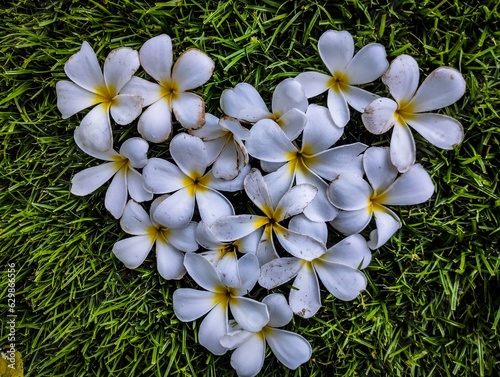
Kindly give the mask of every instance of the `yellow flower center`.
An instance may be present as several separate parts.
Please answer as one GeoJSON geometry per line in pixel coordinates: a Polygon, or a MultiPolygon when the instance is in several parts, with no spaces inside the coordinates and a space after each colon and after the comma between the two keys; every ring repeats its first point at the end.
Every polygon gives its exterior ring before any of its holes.
{"type": "Polygon", "coordinates": [[[340,92],[345,91],[348,87],[349,79],[347,75],[343,72],[334,72],[332,76],[327,83],[328,88],[332,89],[336,92],[340,92]]]}
{"type": "Polygon", "coordinates": [[[103,85],[104,86],[99,86],[95,89],[95,93],[94,104],[103,103],[108,104],[106,105],[110,106],[114,103],[116,95],[117,95],[117,91],[115,87],[111,85],[107,86],[103,85]]]}
{"type": "Polygon", "coordinates": [[[407,120],[411,120],[415,115],[414,110],[413,111],[414,107],[411,103],[400,102],[402,103],[399,103],[397,108],[394,114],[395,117],[398,125],[405,125],[407,120]]]}
{"type": "Polygon", "coordinates": [[[160,82],[161,87],[162,85],[161,95],[167,100],[169,104],[174,100],[178,98],[179,94],[179,89],[178,85],[175,81],[169,80],[171,81],[164,81],[160,82]]]}

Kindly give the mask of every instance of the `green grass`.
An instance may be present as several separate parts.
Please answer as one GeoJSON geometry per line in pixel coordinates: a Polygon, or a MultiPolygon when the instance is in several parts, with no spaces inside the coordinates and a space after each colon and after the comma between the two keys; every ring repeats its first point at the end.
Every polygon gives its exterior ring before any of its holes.
{"type": "MultiPolygon", "coordinates": [[[[390,60],[403,52],[417,59],[423,76],[442,64],[458,68],[466,78],[467,93],[460,101],[441,112],[459,118],[466,131],[464,143],[452,151],[440,151],[417,137],[418,159],[431,174],[437,191],[429,203],[397,209],[405,225],[387,245],[376,251],[366,274],[369,280],[368,289],[353,302],[344,303],[323,292],[324,306],[310,321],[296,317],[288,328],[304,335],[313,345],[313,359],[295,371],[289,371],[270,356],[262,369],[262,376],[491,376],[500,375],[500,223],[499,153],[500,135],[500,10],[496,0],[391,1],[375,0],[306,1],[143,1],[119,0],[81,2],[21,0],[0,5],[0,173],[1,343],[7,344],[7,262],[16,263],[16,343],[23,356],[26,376],[234,376],[228,356],[214,357],[196,342],[197,323],[180,323],[173,313],[171,299],[175,287],[192,285],[192,281],[170,282],[162,280],[156,271],[153,253],[139,270],[129,271],[110,253],[114,242],[123,236],[118,223],[103,208],[104,189],[86,197],[75,197],[69,191],[72,174],[97,162],[79,151],[72,138],[82,114],[62,121],[56,107],[55,83],[65,78],[63,65],[86,39],[102,59],[117,46],[139,47],[149,38],[165,32],[173,38],[175,57],[191,46],[204,50],[217,62],[213,78],[201,90],[209,111],[219,116],[218,101],[221,91],[243,81],[254,84],[267,100],[279,81],[310,69],[324,70],[315,46],[320,35],[330,28],[352,32],[358,49],[371,41],[385,44],[390,60]]],[[[345,140],[388,145],[388,137],[367,136],[356,114],[348,127],[345,140]]],[[[379,81],[367,88],[388,94],[379,81]]],[[[134,127],[127,127],[127,137],[135,133],[134,127]]]]}

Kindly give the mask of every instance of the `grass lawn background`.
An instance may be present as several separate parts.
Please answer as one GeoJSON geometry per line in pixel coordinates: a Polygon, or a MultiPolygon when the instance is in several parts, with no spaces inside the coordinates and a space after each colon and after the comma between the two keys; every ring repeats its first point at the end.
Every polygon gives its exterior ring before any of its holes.
{"type": "MultiPolygon", "coordinates": [[[[16,264],[16,345],[23,355],[26,376],[233,376],[229,354],[215,358],[196,342],[197,322],[185,324],[176,319],[170,302],[175,288],[195,284],[187,278],[179,282],[164,281],[156,271],[153,252],[138,270],[128,270],[110,253],[114,243],[124,235],[115,219],[103,208],[104,188],[85,198],[69,194],[71,177],[78,171],[100,162],[80,152],[73,140],[73,131],[83,117],[82,113],[63,121],[56,107],[55,82],[65,79],[64,64],[87,40],[102,61],[112,49],[125,45],[137,49],[148,39],[165,32],[173,38],[175,58],[193,46],[206,52],[217,63],[213,78],[198,91],[206,100],[208,111],[221,116],[218,105],[221,91],[243,81],[253,84],[268,101],[277,83],[306,70],[326,71],[316,50],[318,37],[327,29],[348,30],[354,37],[357,51],[366,43],[379,42],[385,46],[390,60],[403,53],[413,56],[420,65],[421,79],[443,64],[461,70],[468,88],[464,97],[454,105],[439,111],[461,120],[466,133],[464,143],[452,151],[441,151],[417,136],[417,160],[425,166],[437,188],[432,200],[419,206],[395,208],[405,224],[385,246],[373,252],[372,264],[365,270],[369,283],[366,291],[353,302],[341,302],[322,290],[323,308],[310,321],[297,317],[285,328],[302,334],[313,345],[313,358],[294,372],[287,370],[273,356],[267,357],[261,376],[498,376],[500,372],[500,260],[499,256],[500,220],[499,176],[500,108],[500,12],[497,1],[385,1],[379,0],[299,1],[98,1],[17,1],[0,4],[0,158],[1,344],[7,344],[7,262],[16,264]]],[[[363,129],[359,115],[354,112],[343,140],[388,145],[389,135],[371,136],[363,129]]],[[[115,144],[137,134],[134,125],[115,128],[115,144]]],[[[388,93],[380,80],[365,87],[387,97],[388,93]]],[[[151,146],[150,156],[165,154],[168,145],[151,146]]],[[[325,104],[322,95],[309,101],[325,104]]]]}

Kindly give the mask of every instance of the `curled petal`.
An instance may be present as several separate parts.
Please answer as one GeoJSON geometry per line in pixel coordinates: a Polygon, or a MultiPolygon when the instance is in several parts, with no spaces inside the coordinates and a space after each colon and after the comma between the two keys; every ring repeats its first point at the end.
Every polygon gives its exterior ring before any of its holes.
{"type": "Polygon", "coordinates": [[[210,141],[225,137],[226,130],[221,127],[219,123],[219,118],[209,113],[205,113],[205,118],[206,122],[201,128],[194,130],[189,130],[189,133],[194,136],[198,137],[204,141],[210,141]]]}
{"type": "Polygon", "coordinates": [[[365,84],[376,80],[385,73],[389,65],[386,56],[387,56],[385,48],[383,45],[377,43],[373,43],[365,46],[359,51],[357,53],[348,64],[346,71],[350,85],[356,85],[365,84]]]}
{"type": "Polygon", "coordinates": [[[184,254],[180,251],[167,242],[166,242],[159,237],[156,241],[156,251],[157,269],[159,273],[164,279],[169,280],[178,280],[182,278],[185,274],[186,270],[183,264],[184,258],[184,254]]]}
{"type": "Polygon", "coordinates": [[[58,109],[61,113],[63,119],[66,119],[84,109],[99,103],[99,96],[77,85],[70,81],[64,80],[56,82],[57,104],[58,109]]]}
{"type": "Polygon", "coordinates": [[[289,304],[294,313],[304,318],[309,318],[316,314],[321,306],[320,293],[319,285],[316,274],[310,262],[303,262],[303,267],[299,272],[293,283],[293,289],[291,289],[289,297],[289,304]]]}
{"type": "Polygon", "coordinates": [[[172,80],[178,84],[179,91],[187,91],[198,87],[206,83],[212,75],[215,66],[213,60],[208,55],[197,49],[189,49],[180,56],[174,65],[172,72],[172,80]]]}
{"type": "Polygon", "coordinates": [[[134,269],[138,267],[143,263],[150,251],[153,245],[153,241],[149,235],[140,235],[123,239],[115,243],[112,250],[115,255],[127,268],[134,269]]]}
{"type": "Polygon", "coordinates": [[[319,278],[328,291],[337,298],[343,301],[350,301],[357,297],[362,290],[366,289],[367,281],[363,273],[349,266],[322,261],[314,265],[319,278]]]}
{"type": "Polygon", "coordinates": [[[307,123],[307,118],[304,112],[297,109],[292,109],[282,115],[277,121],[280,126],[287,137],[291,140],[295,140],[300,134],[306,125],[307,123]]]}
{"type": "Polygon", "coordinates": [[[161,202],[153,213],[153,219],[158,223],[166,227],[175,229],[186,227],[191,221],[194,213],[195,201],[195,196],[192,194],[190,186],[179,190],[174,193],[161,202]]]}
{"type": "Polygon", "coordinates": [[[269,313],[269,321],[268,326],[275,327],[282,327],[286,325],[291,321],[293,317],[293,313],[287,302],[286,297],[282,294],[274,293],[265,297],[262,301],[265,305],[266,303],[269,313]]]}
{"type": "Polygon", "coordinates": [[[335,91],[333,88],[328,90],[327,104],[332,118],[335,124],[339,127],[345,127],[350,119],[350,113],[347,102],[345,98],[343,93],[339,91],[335,91]]]}
{"type": "Polygon", "coordinates": [[[175,315],[183,322],[189,322],[198,319],[212,309],[216,304],[213,293],[189,288],[180,288],[175,291],[173,295],[173,306],[175,315]]]}
{"type": "Polygon", "coordinates": [[[118,220],[122,215],[128,198],[127,177],[127,168],[120,168],[117,172],[113,178],[106,192],[105,199],[105,208],[118,220]]]}
{"type": "Polygon", "coordinates": [[[328,75],[322,73],[316,72],[302,72],[294,79],[301,84],[307,98],[314,97],[326,91],[329,87],[329,82],[332,77],[328,75]]]}
{"type": "Polygon", "coordinates": [[[258,281],[261,286],[267,289],[272,289],[282,285],[296,276],[304,263],[298,258],[294,257],[284,257],[272,260],[261,267],[261,272],[258,281]]]}
{"type": "Polygon", "coordinates": [[[177,98],[172,103],[173,111],[177,120],[185,129],[197,129],[203,126],[205,122],[205,104],[202,98],[195,94],[188,92],[184,92],[179,94],[177,98]]]}
{"type": "Polygon", "coordinates": [[[424,81],[409,104],[415,113],[430,111],[442,108],[452,104],[459,100],[465,92],[466,86],[464,78],[459,71],[449,67],[439,67],[432,72],[424,81]]]}
{"type": "Polygon", "coordinates": [[[349,32],[345,31],[328,30],[322,34],[318,41],[318,50],[321,58],[332,75],[337,72],[344,72],[347,66],[353,57],[354,53],[354,40],[349,32]]]}
{"type": "Polygon", "coordinates": [[[368,131],[374,134],[382,134],[386,132],[396,124],[395,112],[398,106],[396,102],[387,98],[377,98],[366,107],[362,116],[362,120],[364,125],[368,131]]]}
{"type": "Polygon", "coordinates": [[[434,185],[429,175],[420,164],[413,164],[409,170],[396,179],[392,185],[382,194],[378,202],[385,205],[410,205],[422,203],[428,200],[432,195],[434,191],[434,185]]]}
{"type": "Polygon", "coordinates": [[[104,78],[98,61],[95,53],[90,45],[86,41],[82,43],[81,50],[69,58],[64,67],[65,72],[69,78],[79,86],[89,91],[96,93],[96,89],[105,87],[104,78]]]}
{"type": "Polygon", "coordinates": [[[284,80],[277,85],[272,96],[272,107],[273,113],[278,113],[282,115],[291,110],[296,109],[305,112],[308,106],[308,102],[301,84],[295,80],[290,78],[284,80]]]}
{"type": "Polygon", "coordinates": [[[407,104],[411,101],[417,89],[419,82],[419,68],[415,59],[408,55],[400,55],[392,61],[388,69],[382,77],[383,83],[388,86],[390,92],[393,97],[399,104],[403,103],[407,104]]]}
{"type": "Polygon", "coordinates": [[[416,148],[414,139],[410,129],[406,124],[397,124],[393,130],[390,143],[390,154],[392,162],[401,173],[408,171],[411,166],[415,163],[416,155],[416,148]]]}
{"type": "Polygon", "coordinates": [[[429,142],[439,148],[450,150],[454,147],[462,142],[464,137],[464,131],[460,122],[453,118],[444,115],[431,113],[429,114],[415,114],[412,118],[407,119],[407,123],[429,142]]]}
{"type": "Polygon", "coordinates": [[[140,66],[139,56],[137,51],[127,47],[121,47],[110,52],[105,61],[103,70],[104,74],[104,79],[108,88],[113,88],[118,93],[131,78],[140,66]]]}
{"type": "Polygon", "coordinates": [[[242,140],[246,140],[250,135],[250,131],[246,128],[242,126],[240,122],[237,119],[227,116],[220,118],[220,127],[224,130],[230,131],[235,137],[240,139],[242,140]]]}
{"type": "Polygon", "coordinates": [[[172,45],[171,39],[167,34],[163,34],[150,39],[144,43],[139,52],[140,62],[145,71],[157,81],[159,82],[164,81],[169,81],[171,78],[171,72],[173,60],[172,45]]]}
{"type": "Polygon", "coordinates": [[[331,182],[328,188],[327,195],[332,204],[339,209],[351,211],[357,210],[368,207],[370,198],[371,198],[373,192],[371,186],[363,179],[359,176],[347,173],[341,174],[331,182]]]}
{"type": "Polygon", "coordinates": [[[212,171],[215,177],[230,180],[235,178],[241,170],[249,162],[248,154],[244,145],[241,143],[234,141],[227,144],[213,164],[212,171]]]}
{"type": "Polygon", "coordinates": [[[308,361],[312,354],[312,347],[306,339],[295,333],[279,329],[273,329],[268,333],[266,333],[266,340],[275,356],[277,357],[279,361],[287,367],[293,370],[297,369],[302,364],[308,361]]]}
{"type": "Polygon", "coordinates": [[[143,139],[136,137],[132,137],[134,138],[127,139],[122,145],[120,149],[120,154],[128,158],[131,166],[135,168],[142,168],[146,165],[147,161],[147,154],[149,147],[148,143],[143,139]]]}
{"type": "Polygon", "coordinates": [[[104,164],[89,168],[79,172],[72,178],[72,182],[71,193],[80,196],[84,196],[93,192],[100,187],[114,175],[119,168],[114,162],[110,162],[104,164]]]}
{"type": "Polygon", "coordinates": [[[372,250],[380,247],[386,243],[392,236],[401,226],[401,222],[395,213],[387,208],[380,206],[373,212],[376,222],[377,229],[372,231],[370,234],[370,240],[368,241],[368,245],[372,250]]]}
{"type": "Polygon", "coordinates": [[[82,150],[87,151],[94,151],[98,153],[109,152],[113,146],[112,132],[107,105],[101,104],[92,109],[82,120],[79,126],[75,130],[74,139],[82,150]]]}

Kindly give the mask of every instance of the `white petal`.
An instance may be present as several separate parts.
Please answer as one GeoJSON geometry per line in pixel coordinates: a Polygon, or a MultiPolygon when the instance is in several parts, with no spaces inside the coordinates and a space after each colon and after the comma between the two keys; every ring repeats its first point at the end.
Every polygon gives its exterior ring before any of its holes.
{"type": "Polygon", "coordinates": [[[364,174],[362,163],[363,157],[363,153],[367,147],[365,144],[359,143],[353,143],[332,148],[312,156],[312,158],[307,159],[307,167],[316,174],[329,181],[333,180],[337,176],[342,173],[348,173],[361,176],[362,177],[364,174]]]}
{"type": "Polygon", "coordinates": [[[282,327],[286,325],[291,321],[293,317],[293,313],[284,295],[279,293],[273,293],[265,297],[262,302],[267,305],[270,320],[269,321],[268,326],[275,327],[282,327]]]}
{"type": "Polygon", "coordinates": [[[100,102],[99,97],[94,93],[82,88],[70,81],[64,80],[56,82],[57,104],[58,109],[61,113],[63,119],[65,119],[88,107],[92,106],[100,102]]]}
{"type": "Polygon", "coordinates": [[[258,258],[259,264],[261,266],[275,259],[279,258],[274,244],[272,227],[268,224],[263,230],[260,240],[258,244],[256,254],[258,258]]]}
{"type": "Polygon", "coordinates": [[[212,75],[215,65],[212,59],[203,52],[197,49],[189,49],[180,56],[174,65],[172,72],[172,80],[178,84],[179,91],[187,91],[198,87],[206,83],[212,75]]]}
{"type": "Polygon", "coordinates": [[[283,131],[290,140],[295,140],[300,134],[306,125],[307,123],[307,118],[304,112],[300,110],[296,109],[292,109],[282,115],[277,121],[280,125],[283,131]]]}
{"type": "MultiPolygon", "coordinates": [[[[207,151],[207,160],[211,162],[209,164],[215,163],[222,152],[226,146],[230,141],[228,137],[220,137],[222,138],[217,138],[213,140],[204,141],[204,144],[207,151]]],[[[203,130],[206,127],[204,126],[199,129],[194,131],[203,130]]],[[[188,133],[195,135],[192,129],[188,133]]]]}
{"type": "Polygon", "coordinates": [[[368,241],[368,245],[371,249],[375,249],[380,247],[388,241],[392,236],[401,226],[401,222],[395,213],[387,208],[379,206],[373,212],[376,222],[377,229],[372,231],[370,234],[370,240],[368,241]]]}
{"type": "Polygon", "coordinates": [[[197,225],[195,222],[191,222],[187,227],[183,228],[175,229],[170,230],[167,235],[168,242],[178,249],[185,252],[195,252],[198,248],[198,243],[196,242],[195,235],[197,225]]]}
{"type": "Polygon", "coordinates": [[[434,191],[434,185],[429,175],[420,164],[413,164],[409,170],[396,179],[390,187],[385,191],[377,201],[382,204],[387,205],[412,205],[422,203],[430,199],[434,191]]]}
{"type": "Polygon", "coordinates": [[[132,95],[126,94],[120,94],[114,97],[112,105],[110,107],[110,112],[112,117],[118,125],[128,125],[140,115],[142,111],[143,103],[143,98],[139,96],[132,95]]]}
{"type": "Polygon", "coordinates": [[[431,113],[429,114],[415,114],[412,118],[407,119],[407,123],[428,141],[432,144],[439,148],[450,150],[455,146],[461,144],[464,138],[464,131],[460,122],[453,118],[444,115],[431,113]]]}
{"type": "Polygon", "coordinates": [[[144,139],[136,137],[132,137],[134,138],[127,139],[122,145],[120,149],[120,154],[127,157],[132,167],[137,168],[142,168],[146,165],[147,161],[147,154],[149,147],[149,145],[144,139]]]}
{"type": "Polygon", "coordinates": [[[318,50],[321,58],[332,75],[336,72],[344,72],[348,64],[354,56],[354,42],[350,32],[344,31],[328,30],[322,34],[318,41],[318,50]]]}
{"type": "Polygon", "coordinates": [[[124,210],[123,215],[120,220],[120,225],[123,230],[127,233],[133,235],[146,235],[149,228],[153,225],[150,219],[149,215],[142,206],[133,200],[129,200],[126,205],[124,210]]]}
{"type": "Polygon", "coordinates": [[[312,221],[304,215],[299,215],[292,218],[289,223],[289,228],[290,230],[310,236],[324,244],[326,244],[328,235],[328,229],[325,222],[322,221],[318,222],[312,221]]]}
{"type": "Polygon", "coordinates": [[[159,273],[164,279],[169,280],[178,280],[182,278],[185,274],[186,270],[183,264],[184,258],[184,254],[180,251],[168,243],[158,238],[156,241],[156,251],[157,269],[159,273]]]}
{"type": "Polygon", "coordinates": [[[260,267],[258,259],[256,255],[251,253],[246,254],[238,260],[238,267],[241,281],[239,286],[234,288],[237,288],[236,293],[241,296],[248,294],[254,287],[259,277],[260,273],[260,267]]]}
{"type": "Polygon", "coordinates": [[[200,255],[195,253],[185,253],[184,264],[188,273],[199,286],[208,291],[214,292],[218,292],[221,286],[221,282],[219,277],[216,271],[210,263],[204,258],[200,255]]]}
{"type": "Polygon", "coordinates": [[[349,105],[359,112],[364,112],[367,106],[374,100],[379,97],[379,96],[363,89],[353,86],[347,86],[347,88],[343,90],[343,94],[345,99],[349,105]]]}
{"type": "Polygon", "coordinates": [[[335,297],[343,301],[348,301],[352,300],[358,296],[362,290],[366,289],[367,281],[363,273],[351,267],[344,265],[322,261],[314,265],[319,278],[327,290],[335,297]]]}
{"type": "Polygon", "coordinates": [[[416,92],[419,82],[419,68],[415,59],[408,55],[400,55],[392,61],[387,71],[382,77],[383,83],[388,86],[390,92],[394,99],[400,104],[406,104],[410,102],[416,92]]]}
{"type": "Polygon", "coordinates": [[[205,122],[205,104],[202,98],[195,94],[189,92],[179,93],[177,98],[172,103],[173,111],[177,120],[185,129],[196,129],[202,127],[205,122]]]}
{"type": "Polygon", "coordinates": [[[142,175],[139,172],[132,168],[127,168],[127,185],[129,194],[131,198],[138,202],[143,202],[147,201],[152,200],[153,194],[144,188],[144,183],[142,175]]]}
{"type": "Polygon", "coordinates": [[[332,78],[332,76],[317,72],[302,72],[294,79],[301,84],[307,98],[314,97],[326,91],[329,87],[329,82],[332,78]]]}
{"type": "Polygon", "coordinates": [[[236,119],[228,116],[225,116],[220,119],[220,127],[225,130],[230,131],[237,138],[244,140],[248,138],[250,135],[250,133],[248,129],[242,126],[240,122],[236,119]]]}
{"type": "Polygon", "coordinates": [[[246,177],[244,181],[245,191],[250,200],[269,217],[272,217],[273,208],[267,185],[263,178],[261,173],[256,169],[252,169],[246,177]]]}
{"type": "Polygon", "coordinates": [[[148,74],[158,81],[169,81],[171,77],[172,61],[173,61],[172,46],[171,39],[167,34],[163,34],[150,39],[144,43],[139,52],[141,65],[148,74]]]}
{"type": "Polygon", "coordinates": [[[65,72],[69,78],[79,86],[87,90],[95,93],[96,88],[101,88],[105,87],[104,79],[98,60],[91,46],[85,41],[82,45],[80,51],[69,58],[64,67],[65,72]]]}
{"type": "Polygon", "coordinates": [[[272,107],[273,113],[278,113],[282,115],[291,110],[296,109],[305,112],[308,106],[308,102],[301,84],[295,80],[290,78],[284,80],[277,85],[273,93],[272,100],[272,107]]]}
{"type": "Polygon", "coordinates": [[[250,130],[250,136],[245,143],[248,153],[254,157],[263,160],[273,162],[284,162],[290,160],[290,155],[294,155],[297,151],[297,149],[291,142],[287,136],[279,126],[278,124],[273,121],[268,119],[264,119],[256,123],[250,130]]]}
{"type": "Polygon", "coordinates": [[[302,151],[310,155],[319,153],[330,147],[338,141],[343,134],[344,130],[336,125],[333,120],[327,107],[311,104],[307,109],[306,115],[308,122],[304,130],[302,140],[302,151]]]}
{"type": "Polygon", "coordinates": [[[177,191],[160,203],[153,214],[153,219],[160,224],[166,227],[175,229],[186,227],[191,221],[194,213],[195,201],[195,196],[191,194],[191,190],[189,187],[183,188],[177,191]]]}
{"type": "Polygon", "coordinates": [[[246,158],[241,152],[243,147],[244,152],[247,153],[245,147],[232,141],[230,141],[222,150],[220,154],[214,163],[212,167],[212,171],[215,177],[224,179],[229,180],[234,179],[238,174],[245,164],[245,159],[248,164],[248,154],[246,154],[246,158]]]}
{"type": "Polygon", "coordinates": [[[153,245],[150,235],[140,235],[123,239],[115,243],[112,250],[115,255],[127,268],[134,269],[140,266],[144,261],[148,255],[153,245]]]}
{"type": "Polygon", "coordinates": [[[200,344],[202,345],[215,355],[222,355],[228,350],[220,344],[220,340],[228,331],[228,323],[226,306],[222,304],[217,305],[209,312],[200,325],[199,335],[198,335],[200,344]]]}
{"type": "Polygon", "coordinates": [[[137,76],[133,76],[122,89],[119,94],[127,94],[135,96],[143,97],[143,107],[148,106],[157,101],[163,96],[163,87],[156,83],[151,82],[137,76]]]}
{"type": "MultiPolygon", "coordinates": [[[[195,130],[189,130],[189,133],[194,136],[198,137],[204,141],[209,141],[225,137],[226,130],[222,128],[219,124],[219,118],[209,113],[206,113],[205,116],[206,121],[204,125],[200,128],[195,130]]],[[[227,117],[231,120],[232,118],[227,117]]]]}
{"type": "Polygon", "coordinates": [[[104,74],[104,79],[108,88],[113,88],[118,94],[123,87],[132,77],[139,67],[140,65],[138,52],[128,47],[121,47],[110,52],[105,61],[103,70],[104,74]]]}
{"type": "Polygon", "coordinates": [[[396,124],[395,112],[398,106],[396,102],[388,98],[377,98],[365,107],[362,119],[364,125],[368,131],[374,134],[382,134],[386,132],[396,124]]]}
{"type": "Polygon", "coordinates": [[[263,288],[272,289],[282,285],[295,277],[302,267],[302,262],[299,258],[291,257],[283,257],[281,258],[273,259],[261,267],[261,273],[258,282],[263,288]]]}
{"type": "Polygon", "coordinates": [[[460,99],[465,92],[466,86],[464,78],[459,71],[449,67],[440,67],[431,72],[421,85],[409,105],[415,113],[430,111],[446,107],[454,103],[460,99]]]}
{"type": "Polygon", "coordinates": [[[200,138],[184,133],[180,133],[173,138],[170,144],[170,152],[174,160],[180,169],[188,176],[194,179],[199,178],[204,175],[208,162],[208,158],[205,145],[200,138]]]}
{"type": "Polygon", "coordinates": [[[353,234],[339,242],[329,249],[325,255],[320,258],[323,260],[333,263],[345,265],[355,269],[363,269],[367,267],[371,260],[371,252],[364,237],[358,234],[353,234]]]}
{"type": "Polygon", "coordinates": [[[348,76],[350,85],[356,85],[365,84],[374,81],[384,74],[389,66],[389,62],[387,60],[385,47],[382,45],[377,43],[373,43],[365,46],[353,57],[346,68],[346,72],[348,76]]]}
{"type": "Polygon", "coordinates": [[[315,315],[321,306],[320,292],[319,285],[315,271],[309,262],[307,262],[299,272],[293,283],[293,287],[290,292],[289,301],[290,306],[293,312],[303,318],[309,318],[315,315]]]}
{"type": "Polygon", "coordinates": [[[107,152],[111,150],[113,146],[112,130],[108,112],[105,104],[100,104],[92,109],[82,120],[79,126],[75,129],[74,138],[80,148],[85,151],[90,150],[98,152],[107,152]]]}
{"type": "Polygon", "coordinates": [[[392,163],[390,159],[390,150],[386,147],[370,147],[365,152],[363,156],[363,165],[367,178],[376,194],[379,194],[386,190],[394,181],[399,173],[396,168],[392,163]]]}
{"type": "Polygon", "coordinates": [[[209,226],[202,221],[200,221],[197,225],[195,232],[196,241],[202,248],[210,250],[216,250],[217,252],[220,246],[225,245],[220,241],[218,240],[211,230],[209,226]]]}
{"type": "Polygon", "coordinates": [[[149,191],[156,194],[173,192],[182,188],[185,187],[185,175],[177,166],[170,162],[159,158],[150,158],[143,170],[144,187],[149,191]]]}
{"type": "Polygon", "coordinates": [[[239,272],[238,268],[237,257],[235,252],[228,252],[223,256],[217,264],[216,269],[220,277],[221,283],[229,287],[235,287],[240,285],[241,281],[239,272]]]}
{"type": "Polygon", "coordinates": [[[397,168],[399,172],[405,172],[415,163],[416,155],[416,148],[413,136],[409,127],[405,124],[397,124],[393,130],[390,143],[390,149],[391,161],[397,168]]]}
{"type": "Polygon", "coordinates": [[[210,226],[218,219],[223,216],[235,215],[234,209],[230,201],[219,192],[211,189],[205,188],[207,189],[196,189],[196,199],[201,219],[209,226],[210,226]]]}
{"type": "Polygon", "coordinates": [[[338,92],[332,89],[328,89],[327,105],[329,110],[332,118],[335,124],[339,127],[345,127],[350,119],[350,113],[347,102],[342,92],[338,92]]]}
{"type": "Polygon", "coordinates": [[[269,321],[269,313],[265,304],[245,297],[232,297],[229,302],[230,310],[236,322],[245,330],[252,332],[259,332],[269,321]]]}
{"type": "Polygon", "coordinates": [[[226,348],[231,350],[239,347],[247,341],[251,337],[260,337],[258,334],[249,332],[245,330],[241,330],[240,326],[233,320],[229,320],[229,327],[231,331],[224,335],[220,340],[221,345],[226,348]]]}
{"type": "Polygon", "coordinates": [[[236,216],[225,216],[220,218],[211,226],[211,230],[218,239],[224,242],[234,241],[250,234],[264,225],[268,221],[267,217],[252,215],[238,215],[236,216]]]}
{"type": "Polygon", "coordinates": [[[292,255],[298,258],[310,261],[320,256],[326,252],[326,247],[323,243],[307,235],[292,231],[280,226],[279,232],[274,232],[279,242],[284,249],[292,255]]]}
{"type": "Polygon", "coordinates": [[[122,215],[128,198],[127,179],[127,175],[126,168],[120,168],[115,175],[112,180],[106,192],[105,199],[105,208],[118,220],[122,215]]]}
{"type": "Polygon", "coordinates": [[[212,309],[216,304],[213,293],[189,288],[181,288],[174,291],[172,301],[175,315],[183,322],[189,322],[198,319],[212,309]]]}
{"type": "Polygon", "coordinates": [[[277,170],[271,173],[264,176],[264,180],[268,188],[269,194],[273,208],[275,208],[280,200],[287,191],[291,188],[293,183],[295,179],[296,165],[292,162],[288,162],[277,170]]]}
{"type": "Polygon", "coordinates": [[[274,220],[280,221],[303,212],[305,207],[309,205],[316,195],[318,191],[316,187],[310,184],[304,183],[292,187],[280,200],[276,208],[275,214],[278,217],[274,220]]]}
{"type": "Polygon", "coordinates": [[[256,230],[248,235],[243,237],[233,243],[237,246],[239,252],[246,253],[250,253],[255,254],[260,240],[261,239],[263,228],[256,230]]]}
{"type": "Polygon", "coordinates": [[[138,131],[145,140],[156,143],[160,143],[169,139],[171,134],[172,129],[171,108],[169,104],[165,99],[161,98],[146,109],[138,120],[138,131]]]}
{"type": "Polygon", "coordinates": [[[264,363],[266,344],[263,338],[257,334],[252,336],[232,353],[231,358],[231,366],[236,370],[238,377],[254,377],[260,372],[264,363]]]}
{"type": "Polygon", "coordinates": [[[367,207],[358,210],[350,211],[340,211],[331,224],[336,230],[345,235],[349,235],[360,232],[367,227],[372,217],[372,212],[371,207],[367,207]]]}
{"type": "Polygon", "coordinates": [[[216,178],[213,174],[212,169],[202,178],[207,181],[205,182],[206,186],[219,191],[233,192],[238,191],[243,189],[244,185],[244,180],[250,171],[252,166],[247,165],[241,169],[238,174],[235,178],[231,180],[227,180],[220,178],[216,178]]]}
{"type": "Polygon", "coordinates": [[[295,333],[279,329],[271,329],[273,330],[266,334],[266,340],[275,356],[277,357],[279,361],[287,367],[293,370],[297,369],[302,364],[308,361],[312,354],[312,347],[306,339],[295,333]]]}
{"type": "Polygon", "coordinates": [[[249,122],[255,122],[271,115],[261,96],[252,85],[245,83],[239,83],[232,89],[228,89],[224,90],[221,96],[220,101],[221,108],[226,115],[249,122]]]}
{"type": "Polygon", "coordinates": [[[371,186],[363,179],[359,176],[347,173],[341,174],[331,182],[328,188],[327,195],[332,204],[339,209],[351,211],[362,209],[367,207],[373,192],[371,186]]]}
{"type": "Polygon", "coordinates": [[[72,178],[72,182],[71,193],[80,196],[84,196],[93,192],[106,182],[115,174],[119,167],[118,168],[114,162],[111,162],[89,168],[79,172],[72,178]]]}

